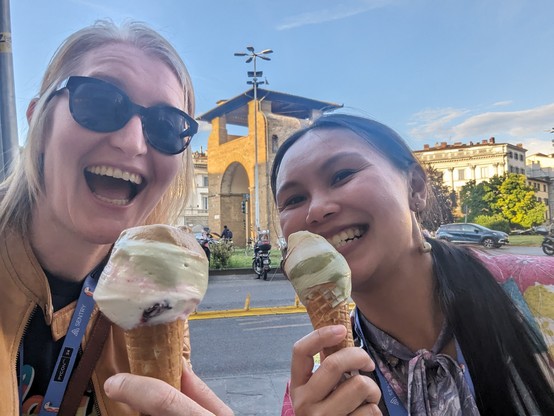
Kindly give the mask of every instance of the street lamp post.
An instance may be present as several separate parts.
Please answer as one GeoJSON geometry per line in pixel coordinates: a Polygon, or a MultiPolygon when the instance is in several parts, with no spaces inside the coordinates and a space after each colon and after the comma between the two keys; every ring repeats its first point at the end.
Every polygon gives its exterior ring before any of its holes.
{"type": "Polygon", "coordinates": [[[254,176],[255,210],[255,223],[256,233],[260,228],[259,190],[258,157],[258,143],[257,120],[258,105],[257,94],[257,89],[258,85],[267,83],[264,81],[257,81],[263,75],[263,71],[257,71],[256,60],[258,58],[268,61],[272,59],[264,55],[272,53],[274,51],[268,48],[256,53],[254,47],[250,46],[246,48],[248,52],[240,52],[234,53],[234,56],[242,57],[247,56],[246,63],[253,62],[254,71],[248,71],[247,73],[248,77],[253,79],[251,81],[247,81],[247,84],[253,85],[254,97],[254,136],[255,158],[254,176]]]}
{"type": "Polygon", "coordinates": [[[12,49],[11,28],[9,0],[0,0],[0,182],[6,178],[15,159],[18,151],[17,122],[16,112],[14,78],[12,49]]]}

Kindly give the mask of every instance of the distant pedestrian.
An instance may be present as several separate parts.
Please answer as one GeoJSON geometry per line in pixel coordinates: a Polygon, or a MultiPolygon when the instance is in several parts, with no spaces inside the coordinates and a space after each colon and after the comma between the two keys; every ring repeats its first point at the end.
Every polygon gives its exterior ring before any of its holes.
{"type": "Polygon", "coordinates": [[[222,230],[221,236],[224,241],[232,241],[233,235],[232,231],[226,226],[228,225],[224,225],[223,232],[222,230]]]}

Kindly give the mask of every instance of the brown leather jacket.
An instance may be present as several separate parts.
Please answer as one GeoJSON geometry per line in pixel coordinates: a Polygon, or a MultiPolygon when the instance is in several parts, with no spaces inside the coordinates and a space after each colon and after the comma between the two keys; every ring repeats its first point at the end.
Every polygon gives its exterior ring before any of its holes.
{"type": "MultiPolygon", "coordinates": [[[[37,260],[27,239],[14,233],[8,233],[0,236],[0,375],[0,415],[17,415],[19,411],[19,401],[16,368],[16,360],[20,343],[34,307],[42,308],[47,324],[51,326],[53,336],[56,341],[65,335],[75,308],[76,301],[53,314],[51,295],[46,276],[37,260]]],[[[139,415],[128,406],[108,399],[104,393],[103,384],[108,377],[120,372],[129,372],[129,367],[123,332],[117,326],[112,326],[100,357],[92,375],[92,380],[98,408],[103,416],[107,415],[114,416],[139,415]]],[[[98,314],[95,308],[83,341],[83,349],[88,340],[90,329],[98,314]]],[[[189,359],[190,353],[187,324],[185,347],[185,357],[189,359]]]]}

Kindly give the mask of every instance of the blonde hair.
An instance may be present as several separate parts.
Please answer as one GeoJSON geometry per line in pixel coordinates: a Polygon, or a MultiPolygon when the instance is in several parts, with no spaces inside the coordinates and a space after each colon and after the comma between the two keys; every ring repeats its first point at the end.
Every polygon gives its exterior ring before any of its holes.
{"type": "MultiPolygon", "coordinates": [[[[127,22],[119,26],[110,21],[98,21],[94,24],[84,28],[69,36],[61,45],[51,59],[43,78],[30,123],[26,143],[10,175],[0,186],[0,233],[9,227],[22,233],[27,232],[33,208],[39,195],[44,190],[43,175],[42,137],[48,131],[51,109],[49,99],[61,81],[78,71],[83,57],[92,50],[109,44],[118,43],[130,44],[166,64],[176,75],[183,88],[185,106],[184,111],[194,116],[194,93],[191,80],[185,65],[174,48],[166,39],[142,22],[127,22]]],[[[185,207],[193,186],[193,165],[190,147],[182,155],[182,168],[176,176],[167,191],[145,221],[146,224],[161,223],[173,223],[185,207]]]]}

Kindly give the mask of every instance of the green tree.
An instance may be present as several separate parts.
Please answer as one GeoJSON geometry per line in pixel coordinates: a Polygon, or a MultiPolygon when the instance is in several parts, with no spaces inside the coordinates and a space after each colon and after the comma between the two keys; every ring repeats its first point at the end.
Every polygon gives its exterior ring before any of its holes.
{"type": "Polygon", "coordinates": [[[443,173],[430,165],[425,166],[427,177],[427,187],[428,195],[426,208],[421,214],[420,222],[428,230],[436,230],[441,224],[450,223],[454,221],[452,210],[456,203],[455,193],[451,192],[447,186],[443,183],[443,173]]]}
{"type": "Polygon", "coordinates": [[[493,216],[501,214],[501,210],[498,205],[498,201],[501,194],[501,186],[505,179],[506,179],[506,175],[499,176],[495,175],[487,181],[483,182],[483,186],[485,190],[483,198],[486,203],[490,204],[488,215],[493,216]]]}
{"type": "Polygon", "coordinates": [[[462,212],[466,215],[469,222],[474,222],[475,217],[481,215],[485,215],[488,213],[490,206],[484,200],[485,190],[482,183],[476,185],[476,181],[472,179],[468,181],[465,185],[463,185],[459,192],[460,205],[462,212]]]}
{"type": "Polygon", "coordinates": [[[544,215],[547,207],[536,199],[534,189],[526,184],[525,176],[520,174],[508,174],[505,178],[500,187],[500,195],[496,202],[497,208],[501,211],[502,215],[514,225],[518,225],[524,228],[529,228],[544,222],[544,215]]]}
{"type": "Polygon", "coordinates": [[[494,176],[489,179],[491,180],[480,182],[478,185],[474,179],[469,181],[460,189],[460,204],[463,213],[467,215],[468,222],[475,222],[475,218],[479,216],[487,216],[491,217],[502,213],[497,204],[500,193],[500,187],[504,180],[504,177],[494,176]]]}

